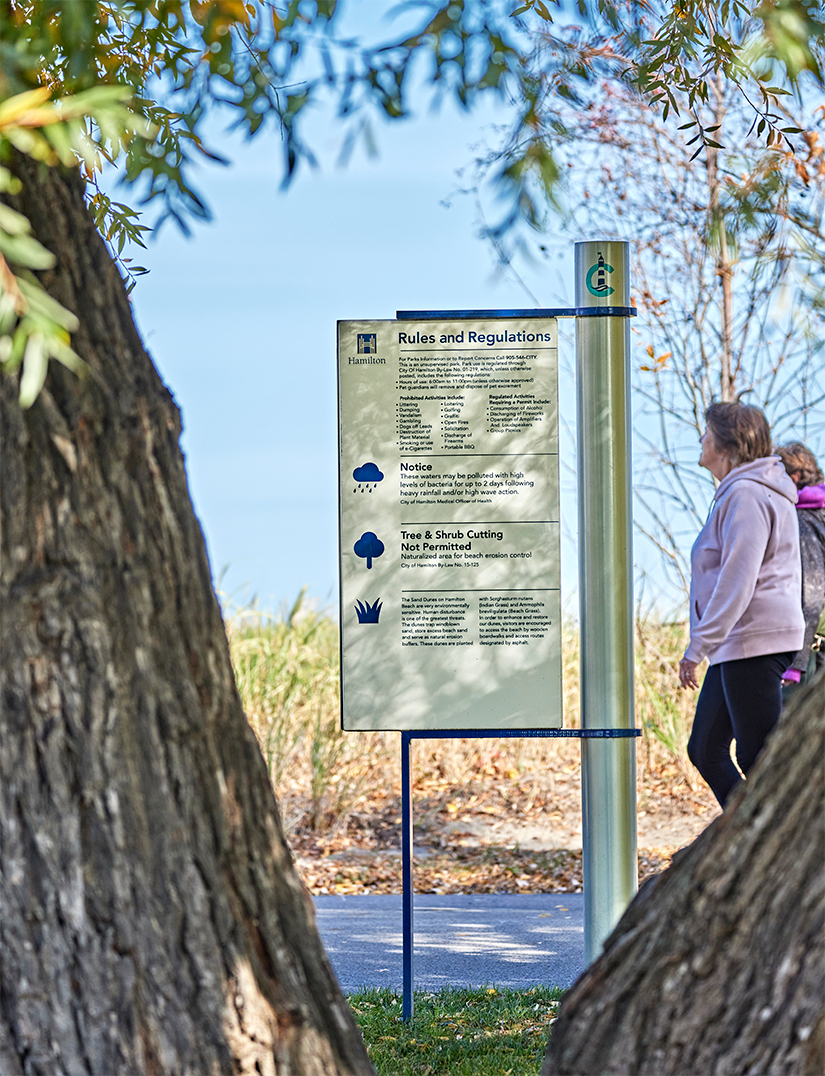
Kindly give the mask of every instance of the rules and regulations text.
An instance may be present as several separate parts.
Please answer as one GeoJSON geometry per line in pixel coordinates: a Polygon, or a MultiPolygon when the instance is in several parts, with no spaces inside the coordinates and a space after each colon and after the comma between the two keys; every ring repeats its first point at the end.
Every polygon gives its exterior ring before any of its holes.
{"type": "Polygon", "coordinates": [[[488,321],[340,321],[338,343],[342,722],[350,730],[531,729],[561,727],[561,688],[557,364],[557,329],[555,319],[492,319],[488,321]]]}

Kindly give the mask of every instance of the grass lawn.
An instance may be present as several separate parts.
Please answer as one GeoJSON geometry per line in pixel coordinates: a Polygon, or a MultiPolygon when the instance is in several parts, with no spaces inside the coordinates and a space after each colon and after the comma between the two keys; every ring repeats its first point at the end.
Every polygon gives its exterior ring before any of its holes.
{"type": "Polygon", "coordinates": [[[538,987],[522,991],[485,987],[472,989],[448,988],[435,993],[415,992],[414,1017],[408,1024],[401,1020],[401,995],[388,990],[363,990],[349,995],[349,1002],[356,1016],[373,1063],[381,1076],[525,1076],[537,1076],[543,1061],[550,1024],[553,1020],[563,991],[559,988],[538,987]]]}

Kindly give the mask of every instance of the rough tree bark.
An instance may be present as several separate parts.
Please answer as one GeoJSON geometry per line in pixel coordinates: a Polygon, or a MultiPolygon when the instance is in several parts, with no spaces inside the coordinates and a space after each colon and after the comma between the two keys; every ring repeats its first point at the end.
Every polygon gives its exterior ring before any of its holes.
{"type": "Polygon", "coordinates": [[[17,161],[24,190],[14,201],[58,260],[47,286],[82,322],[73,344],[92,370],[82,381],[53,363],[43,393],[29,412],[20,412],[15,377],[0,377],[0,700],[0,1072],[66,1074],[368,1073],[374,1070],[318,938],[310,899],[295,872],[260,752],[240,706],[200,529],[191,507],[181,451],[179,412],[140,342],[121,280],[83,205],[80,177],[17,161]]]}
{"type": "Polygon", "coordinates": [[[548,1046],[542,1076],[601,1076],[633,1074],[657,1076],[768,1074],[772,1076],[820,1076],[825,1070],[825,683],[822,677],[799,695],[782,719],[748,781],[725,811],[663,874],[643,887],[606,943],[603,952],[564,997],[548,1046]]]}

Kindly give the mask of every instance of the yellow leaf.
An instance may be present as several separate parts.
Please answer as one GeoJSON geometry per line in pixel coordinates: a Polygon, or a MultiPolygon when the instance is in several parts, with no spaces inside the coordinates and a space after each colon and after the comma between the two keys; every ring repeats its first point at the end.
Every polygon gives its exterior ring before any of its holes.
{"type": "Polygon", "coordinates": [[[47,87],[40,88],[17,95],[9,98],[0,105],[0,127],[18,121],[27,113],[40,107],[51,96],[51,90],[47,87]]]}
{"type": "Polygon", "coordinates": [[[217,0],[222,15],[226,21],[239,22],[248,27],[250,23],[249,16],[250,11],[254,12],[254,7],[245,3],[244,0],[217,0]]]}
{"type": "Polygon", "coordinates": [[[193,17],[198,24],[204,26],[210,18],[215,18],[217,25],[227,25],[239,22],[248,27],[249,23],[249,14],[244,0],[191,0],[190,6],[193,17]]]}

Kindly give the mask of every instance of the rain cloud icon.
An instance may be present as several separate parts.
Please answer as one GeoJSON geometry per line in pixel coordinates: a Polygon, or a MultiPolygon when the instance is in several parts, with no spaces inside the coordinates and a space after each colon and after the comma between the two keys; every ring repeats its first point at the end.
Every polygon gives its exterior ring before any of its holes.
{"type": "MultiPolygon", "coordinates": [[[[371,493],[378,483],[383,480],[384,475],[374,462],[368,462],[354,469],[353,474],[353,478],[360,484],[362,494],[365,490],[371,493]]],[[[358,487],[356,487],[353,492],[357,491],[358,487]]]]}

